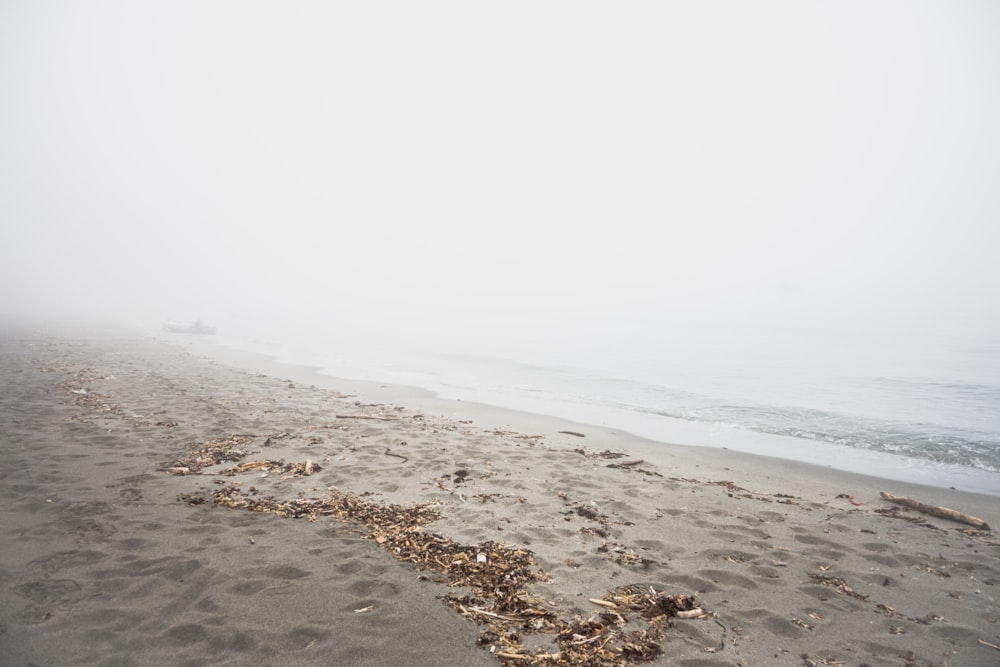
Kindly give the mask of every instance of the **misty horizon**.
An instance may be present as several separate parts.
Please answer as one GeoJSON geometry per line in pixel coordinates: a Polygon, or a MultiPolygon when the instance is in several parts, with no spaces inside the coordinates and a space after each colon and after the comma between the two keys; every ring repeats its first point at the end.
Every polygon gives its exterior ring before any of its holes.
{"type": "Polygon", "coordinates": [[[234,329],[356,328],[358,335],[501,338],[526,327],[549,327],[554,334],[662,329],[699,321],[746,326],[906,332],[996,337],[1000,332],[1000,265],[993,256],[999,244],[1000,113],[1000,8],[990,2],[839,4],[769,2],[752,5],[537,3],[488,8],[449,3],[342,6],[257,3],[6,2],[0,10],[0,169],[0,315],[134,323],[197,317],[234,329]]]}

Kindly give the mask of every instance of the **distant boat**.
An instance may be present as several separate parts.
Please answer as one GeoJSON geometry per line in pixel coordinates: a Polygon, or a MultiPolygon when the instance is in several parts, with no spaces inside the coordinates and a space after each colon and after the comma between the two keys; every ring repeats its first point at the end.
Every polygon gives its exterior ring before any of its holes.
{"type": "Polygon", "coordinates": [[[217,332],[216,327],[208,325],[203,320],[197,320],[193,322],[186,322],[180,321],[168,320],[163,322],[163,328],[168,331],[179,333],[213,335],[217,332]]]}

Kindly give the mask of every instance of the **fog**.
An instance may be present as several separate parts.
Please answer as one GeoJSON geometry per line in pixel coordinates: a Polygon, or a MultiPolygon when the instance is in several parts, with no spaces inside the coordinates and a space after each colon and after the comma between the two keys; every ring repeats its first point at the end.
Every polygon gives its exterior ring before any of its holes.
{"type": "Polygon", "coordinates": [[[233,331],[350,330],[359,336],[498,339],[528,330],[555,336],[649,330],[698,321],[753,325],[988,335],[1000,334],[1000,5],[994,2],[683,3],[543,2],[60,2],[4,0],[0,13],[0,317],[35,316],[155,325],[160,319],[200,317],[233,331]]]}

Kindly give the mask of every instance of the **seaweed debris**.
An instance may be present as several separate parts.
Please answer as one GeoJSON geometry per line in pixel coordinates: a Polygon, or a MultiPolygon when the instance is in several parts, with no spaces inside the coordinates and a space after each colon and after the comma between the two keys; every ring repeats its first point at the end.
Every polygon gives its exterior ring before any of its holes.
{"type": "Polygon", "coordinates": [[[198,474],[205,468],[225,462],[232,462],[241,461],[248,453],[246,447],[257,437],[253,435],[240,435],[234,434],[227,438],[207,440],[201,444],[199,448],[192,450],[189,455],[177,461],[167,470],[172,474],[179,475],[198,474]]]}
{"type": "MultiPolygon", "coordinates": [[[[425,529],[440,517],[439,503],[404,505],[377,503],[332,487],[324,498],[282,498],[263,494],[254,487],[216,479],[217,488],[209,494],[183,493],[176,498],[191,505],[214,504],[223,507],[311,521],[327,516],[354,527],[366,538],[374,541],[398,560],[412,563],[422,579],[448,585],[454,591],[439,598],[468,619],[484,627],[476,640],[505,666],[550,667],[620,667],[653,659],[662,653],[662,643],[673,618],[695,618],[704,615],[690,595],[665,595],[648,586],[621,586],[595,602],[603,609],[589,618],[561,618],[555,605],[530,591],[533,584],[550,580],[548,574],[538,567],[532,551],[488,540],[469,546],[425,529]],[[548,651],[536,647],[546,636],[553,642],[548,651]],[[531,649],[524,643],[527,636],[536,636],[531,649]]],[[[213,474],[230,477],[251,472],[279,472],[291,478],[310,475],[321,468],[310,461],[290,463],[265,459],[244,461],[257,435],[233,435],[225,438],[204,441],[166,471],[175,475],[205,474],[204,469],[227,461],[237,464],[213,474]]],[[[611,518],[589,506],[573,502],[564,516],[568,522],[575,515],[596,524],[592,532],[606,537],[611,518]]],[[[632,552],[616,548],[617,562],[623,565],[649,564],[632,552]]],[[[472,478],[473,473],[463,468],[447,476],[456,486],[472,478]]],[[[269,446],[274,438],[293,437],[286,432],[267,437],[262,446],[269,446]]],[[[619,458],[617,453],[605,452],[597,456],[619,458]]],[[[556,495],[566,500],[565,491],[556,495]]],[[[484,494],[482,502],[492,499],[484,494]]]]}
{"type": "Polygon", "coordinates": [[[838,593],[848,595],[863,600],[867,600],[870,596],[861,594],[852,589],[843,578],[826,576],[820,574],[810,573],[810,578],[819,583],[834,588],[838,593]]]}
{"type": "Polygon", "coordinates": [[[307,459],[304,463],[287,463],[282,460],[257,460],[241,463],[221,471],[218,475],[232,476],[247,472],[276,472],[292,477],[308,476],[322,470],[321,466],[307,459]]]}
{"type": "Polygon", "coordinates": [[[119,416],[125,416],[124,409],[120,406],[112,401],[111,396],[91,391],[79,390],[86,393],[77,393],[76,402],[79,405],[98,412],[104,412],[119,416]]]}
{"type": "MultiPolygon", "coordinates": [[[[418,571],[434,573],[433,580],[464,591],[441,596],[442,601],[485,629],[479,633],[477,643],[499,659],[502,665],[538,667],[618,667],[651,660],[662,653],[662,643],[673,618],[694,618],[704,615],[692,596],[660,594],[651,587],[632,585],[617,588],[595,602],[604,609],[590,618],[561,619],[553,606],[529,590],[530,584],[548,580],[548,575],[538,567],[530,550],[488,541],[468,546],[424,529],[441,516],[435,504],[400,505],[369,502],[353,494],[331,489],[327,498],[281,500],[270,496],[260,497],[253,488],[245,490],[236,482],[212,491],[211,502],[229,509],[271,513],[284,518],[305,518],[313,522],[322,516],[365,527],[364,534],[399,560],[412,563],[418,571]],[[550,635],[557,650],[528,649],[521,638],[527,635],[550,635]]],[[[197,494],[183,494],[177,499],[195,506],[209,500],[197,494]]]]}

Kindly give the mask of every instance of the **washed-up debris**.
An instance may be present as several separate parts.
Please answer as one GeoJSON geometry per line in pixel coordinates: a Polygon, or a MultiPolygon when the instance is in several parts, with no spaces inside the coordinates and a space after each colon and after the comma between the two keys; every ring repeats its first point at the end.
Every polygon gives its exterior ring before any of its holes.
{"type": "Polygon", "coordinates": [[[589,520],[604,524],[610,523],[610,517],[601,513],[592,506],[584,505],[577,503],[572,508],[573,512],[580,516],[589,520]]]}
{"type": "Polygon", "coordinates": [[[876,605],[878,612],[888,617],[893,618],[898,618],[902,616],[896,609],[888,605],[880,603],[876,605]]]}
{"type": "Polygon", "coordinates": [[[322,470],[321,466],[308,459],[304,462],[298,463],[286,463],[280,460],[259,460],[244,462],[215,474],[229,476],[249,472],[274,472],[293,477],[304,476],[309,476],[322,470]]]}
{"type": "MultiPolygon", "coordinates": [[[[70,377],[54,385],[51,389],[65,391],[74,395],[76,404],[94,411],[108,413],[118,416],[125,416],[125,411],[118,404],[114,403],[110,396],[88,389],[85,385],[100,380],[114,379],[112,375],[102,375],[89,368],[84,368],[77,371],[70,377]]],[[[64,367],[52,366],[43,370],[65,370],[64,367]]]]}
{"type": "MultiPolygon", "coordinates": [[[[386,448],[383,455],[401,459],[405,464],[408,460],[408,457],[398,454],[392,453],[390,448],[386,448]]],[[[401,443],[405,445],[407,443],[401,443]]]]}
{"type": "Polygon", "coordinates": [[[926,517],[904,513],[899,506],[893,506],[891,507],[882,507],[874,508],[873,511],[877,514],[888,517],[905,521],[909,523],[921,526],[929,529],[941,531],[942,529],[927,521],[926,517]]]}
{"type": "Polygon", "coordinates": [[[628,454],[623,452],[616,452],[606,449],[604,451],[595,453],[589,452],[581,447],[569,450],[562,450],[565,451],[569,451],[580,455],[590,459],[596,458],[611,459],[616,459],[628,457],[628,454]]]}
{"type": "Polygon", "coordinates": [[[867,600],[870,596],[858,593],[851,588],[843,578],[832,577],[813,573],[809,575],[813,580],[821,584],[835,588],[838,593],[845,594],[863,600],[867,600]]]}
{"type": "Polygon", "coordinates": [[[639,565],[645,568],[658,564],[658,562],[641,556],[634,551],[620,547],[616,547],[613,551],[616,555],[612,560],[619,565],[626,566],[634,566],[639,565]]]}
{"type": "MultiPolygon", "coordinates": [[[[113,379],[113,375],[103,375],[94,369],[87,367],[83,367],[71,372],[69,377],[55,385],[54,389],[74,391],[73,386],[81,387],[99,380],[113,379]]],[[[72,366],[68,364],[53,363],[41,365],[41,370],[46,373],[60,371],[66,372],[71,370],[72,366]]],[[[78,390],[73,393],[79,393],[78,390]]]]}
{"type": "Polygon", "coordinates": [[[186,493],[188,494],[179,494],[177,498],[178,501],[194,506],[205,504],[208,500],[203,496],[196,494],[186,493]]]}
{"type": "Polygon", "coordinates": [[[951,574],[947,572],[931,566],[926,564],[919,566],[914,566],[925,572],[944,578],[950,578],[951,574]]]}
{"type": "Polygon", "coordinates": [[[977,529],[985,531],[990,531],[989,525],[983,520],[965,513],[948,508],[940,506],[926,504],[904,496],[896,496],[883,491],[879,495],[886,501],[905,506],[930,515],[948,519],[971,525],[977,529]]]}
{"type": "MultiPolygon", "coordinates": [[[[212,503],[234,510],[270,513],[283,518],[304,518],[312,522],[327,516],[354,526],[396,558],[413,564],[418,571],[432,573],[431,579],[463,591],[441,596],[444,602],[475,623],[486,626],[478,641],[506,666],[551,667],[618,667],[649,660],[662,653],[661,645],[672,618],[697,618],[705,615],[690,596],[668,596],[644,586],[621,587],[603,598],[613,607],[588,620],[559,618],[555,606],[529,591],[533,584],[548,580],[548,575],[536,565],[531,551],[491,541],[468,546],[427,530],[426,526],[440,517],[437,503],[406,506],[377,503],[331,488],[326,497],[284,499],[263,495],[253,486],[245,488],[240,482],[215,480],[219,486],[210,493],[212,503]],[[520,639],[525,635],[550,635],[558,651],[528,649],[520,639]]],[[[233,435],[228,438],[206,441],[168,470],[174,474],[199,474],[204,468],[227,461],[241,462],[218,474],[232,475],[279,470],[284,473],[308,475],[320,467],[307,460],[303,465],[265,459],[242,462],[255,435],[233,435]]],[[[590,505],[573,503],[569,512],[606,527],[612,520],[590,505]]],[[[177,500],[199,506],[210,501],[204,494],[180,494],[177,500]]],[[[472,479],[473,473],[464,467],[447,476],[457,484],[472,479]]],[[[617,552],[623,564],[644,563],[632,551],[617,552]]],[[[269,436],[263,446],[270,444],[273,437],[289,437],[289,433],[269,436]]],[[[566,500],[565,491],[556,494],[566,500]]],[[[368,607],[357,612],[368,613],[368,607]]]]}
{"type": "Polygon", "coordinates": [[[174,463],[168,470],[171,474],[184,475],[200,473],[202,469],[228,461],[240,461],[247,456],[246,446],[257,437],[253,435],[234,435],[228,438],[207,440],[185,457],[174,463]]]}
{"type": "Polygon", "coordinates": [[[908,619],[910,620],[923,625],[929,625],[933,622],[935,622],[943,620],[943,617],[936,614],[930,613],[923,616],[908,619]]]}
{"type": "MultiPolygon", "coordinates": [[[[766,502],[773,502],[772,498],[767,496],[753,493],[729,480],[720,480],[707,483],[711,485],[720,486],[726,488],[728,497],[741,497],[766,502]]],[[[787,495],[781,495],[785,501],[791,497],[787,495]]]]}
{"type": "Polygon", "coordinates": [[[634,471],[649,476],[663,477],[661,474],[646,467],[640,465],[645,462],[640,459],[638,460],[609,464],[605,467],[634,471]]]}
{"type": "Polygon", "coordinates": [[[807,654],[803,653],[800,657],[802,658],[805,667],[817,667],[821,664],[830,667],[838,667],[847,664],[843,661],[828,657],[823,657],[818,659],[818,662],[814,660],[807,654]]]}
{"type": "Polygon", "coordinates": [[[418,505],[410,507],[369,503],[356,496],[331,489],[327,499],[310,499],[298,498],[285,500],[267,496],[258,496],[254,487],[244,490],[235,482],[211,492],[214,503],[228,508],[274,514],[283,518],[306,518],[314,521],[322,516],[330,516],[344,521],[372,526],[419,527],[439,518],[438,512],[429,505],[418,505]]]}
{"type": "Polygon", "coordinates": [[[534,667],[600,667],[625,665],[652,660],[662,653],[662,642],[674,618],[695,618],[705,615],[691,596],[659,593],[650,587],[631,585],[615,589],[601,598],[591,598],[592,602],[602,607],[603,611],[587,619],[577,618],[569,622],[536,619],[533,626],[553,634],[558,651],[538,650],[531,652],[524,649],[516,632],[497,627],[494,618],[487,616],[495,626],[480,634],[478,644],[488,647],[506,665],[530,665],[534,667]],[[638,620],[640,627],[634,627],[638,620]]]}
{"type": "Polygon", "coordinates": [[[651,586],[633,585],[619,587],[608,593],[603,597],[604,601],[614,604],[618,610],[623,609],[639,612],[643,618],[652,619],[662,619],[676,616],[682,618],[695,618],[706,613],[697,606],[695,597],[690,595],[667,595],[662,592],[658,592],[651,586]]]}
{"type": "MultiPolygon", "coordinates": [[[[609,537],[610,533],[607,527],[601,526],[582,526],[578,532],[585,535],[591,535],[605,539],[609,537]]],[[[598,549],[600,552],[600,547],[598,549]]]]}
{"type": "Polygon", "coordinates": [[[78,405],[100,412],[104,412],[120,416],[124,416],[125,412],[121,407],[113,402],[109,396],[97,392],[87,391],[83,394],[78,394],[76,401],[78,405]]]}
{"type": "Polygon", "coordinates": [[[391,417],[379,415],[357,414],[336,414],[336,419],[346,420],[347,419],[369,420],[384,421],[396,421],[395,417],[391,417]]]}
{"type": "MultiPolygon", "coordinates": [[[[549,667],[616,667],[651,660],[662,652],[661,645],[672,618],[696,618],[705,615],[690,595],[666,595],[646,586],[624,586],[604,595],[605,611],[590,619],[562,620],[545,600],[529,592],[530,585],[548,579],[548,575],[536,565],[531,551],[491,541],[466,546],[424,528],[440,516],[436,505],[427,504],[406,506],[370,502],[352,494],[331,489],[327,498],[286,500],[258,496],[252,487],[246,490],[234,482],[211,492],[212,502],[228,508],[271,513],[281,517],[315,519],[326,516],[365,527],[367,536],[399,560],[412,563],[419,571],[436,573],[435,579],[467,593],[442,595],[441,599],[471,621],[486,627],[477,641],[508,666],[549,667]],[[551,635],[558,650],[528,649],[521,640],[522,635],[551,635]],[[631,615],[645,627],[636,628],[631,615]]],[[[194,505],[206,503],[207,499],[196,494],[183,494],[177,499],[194,505]]]]}
{"type": "Polygon", "coordinates": [[[739,497],[770,503],[775,503],[790,505],[800,505],[802,499],[791,494],[781,493],[777,493],[766,495],[754,493],[728,480],[708,481],[709,482],[693,478],[669,477],[670,481],[701,485],[704,486],[721,486],[727,490],[727,495],[732,498],[739,497]]]}

